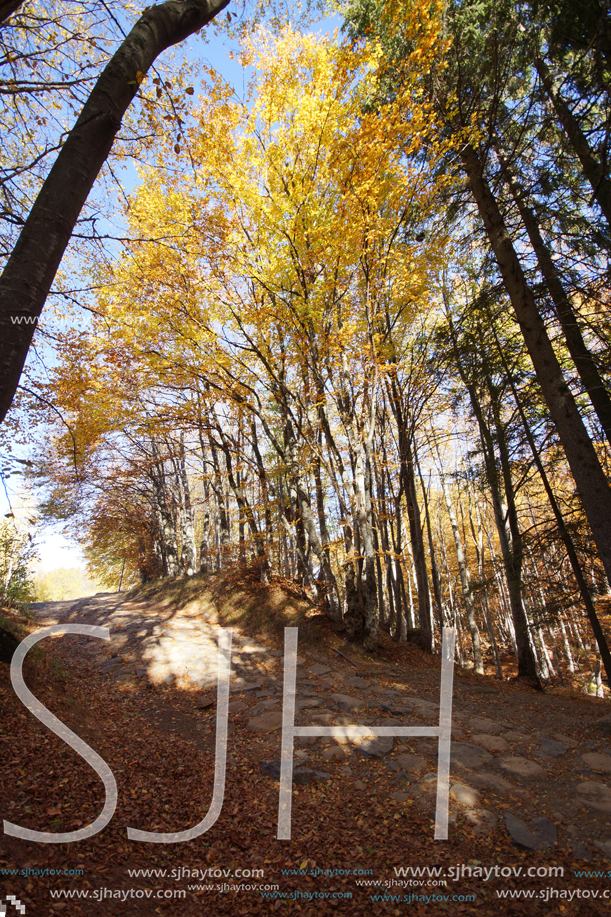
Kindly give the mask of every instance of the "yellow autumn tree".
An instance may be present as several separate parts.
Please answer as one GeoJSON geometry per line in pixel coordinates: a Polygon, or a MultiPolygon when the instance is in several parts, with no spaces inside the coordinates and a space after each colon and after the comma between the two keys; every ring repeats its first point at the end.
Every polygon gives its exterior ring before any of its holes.
{"type": "MultiPolygon", "coordinates": [[[[264,437],[284,486],[285,505],[279,509],[279,523],[301,527],[303,542],[318,561],[333,614],[345,603],[344,620],[354,636],[373,646],[377,638],[375,555],[369,477],[377,412],[386,378],[399,372],[402,344],[416,315],[432,307],[431,286],[444,256],[446,240],[424,233],[442,179],[433,179],[418,157],[426,144],[431,161],[434,131],[431,113],[420,97],[417,81],[404,83],[394,105],[377,110],[371,99],[379,60],[376,49],[301,35],[287,29],[277,38],[263,31],[244,45],[244,61],[256,71],[245,102],[237,100],[219,77],[209,74],[209,89],[179,155],[169,133],[154,168],[146,170],[128,211],[134,239],[163,238],[163,244],[134,241],[126,258],[96,268],[94,281],[101,287],[92,341],[96,368],[88,370],[93,387],[115,389],[122,372],[131,376],[134,391],[154,393],[164,423],[190,425],[203,413],[229,468],[239,429],[250,431],[250,445],[256,458],[253,424],[264,437]],[[317,494],[315,514],[309,488],[313,477],[321,493],[328,486],[336,493],[341,537],[334,556],[322,496],[317,494]],[[344,587],[337,581],[342,567],[344,587]]],[[[265,548],[252,507],[237,482],[233,492],[262,558],[265,548]]],[[[262,489],[269,472],[251,457],[262,489]]],[[[424,63],[435,45],[431,40],[421,48],[424,63]]]]}

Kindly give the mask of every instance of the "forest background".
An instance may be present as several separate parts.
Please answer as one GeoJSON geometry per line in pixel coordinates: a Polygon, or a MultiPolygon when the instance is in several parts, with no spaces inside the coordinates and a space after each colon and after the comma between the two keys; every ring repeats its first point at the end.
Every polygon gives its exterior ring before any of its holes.
{"type": "MultiPolygon", "coordinates": [[[[359,2],[287,15],[280,7],[221,12],[250,82],[242,95],[190,48],[133,75],[134,101],[77,223],[45,307],[15,308],[10,271],[29,272],[17,241],[58,150],[66,147],[96,77],[139,11],[121,3],[63,2],[14,5],[0,28],[0,101],[4,128],[0,165],[1,316],[8,333],[34,332],[34,342],[3,432],[3,476],[23,472],[38,495],[37,519],[60,522],[84,547],[91,574],[109,588],[247,565],[263,582],[279,576],[293,581],[356,641],[371,651],[386,630],[398,641],[415,640],[429,653],[439,648],[442,625],[457,626],[459,661],[479,673],[513,671],[538,683],[576,676],[602,694],[601,666],[611,675],[605,632],[611,570],[611,497],[607,480],[611,429],[608,286],[611,204],[608,168],[611,31],[605,2],[359,2]],[[338,16],[341,31],[314,35],[314,24],[323,14],[338,16]]],[[[4,598],[26,599],[31,524],[18,529],[9,514],[2,531],[4,598]]]]}

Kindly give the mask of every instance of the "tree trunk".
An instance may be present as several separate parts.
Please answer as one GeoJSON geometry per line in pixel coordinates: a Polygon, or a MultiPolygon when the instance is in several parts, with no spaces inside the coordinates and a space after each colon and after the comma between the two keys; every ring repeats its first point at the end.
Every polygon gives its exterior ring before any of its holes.
{"type": "Polygon", "coordinates": [[[563,515],[544,468],[540,455],[517,393],[512,378],[508,375],[518,412],[539,474],[552,510],[574,574],[586,612],[604,664],[608,684],[611,688],[611,653],[595,609],[586,580],[573,541],[565,523],[563,515]]]}
{"type": "MultiPolygon", "coordinates": [[[[320,564],[323,573],[331,618],[338,623],[342,620],[341,603],[338,586],[330,563],[329,538],[326,528],[326,518],[323,512],[322,519],[325,543],[321,542],[312,511],[310,497],[304,481],[297,448],[297,442],[292,422],[287,418],[285,422],[284,435],[284,449],[289,489],[298,519],[308,537],[310,547],[320,564]]],[[[313,584],[314,578],[310,569],[308,574],[313,584]]]]}
{"type": "MultiPolygon", "coordinates": [[[[79,215],[96,178],[109,153],[126,111],[138,91],[141,74],[145,74],[159,54],[205,25],[228,4],[229,0],[170,0],[160,5],[148,7],[108,63],[93,89],[38,195],[0,279],[0,423],[4,418],[13,400],[38,319],[79,215]]],[[[4,7],[10,15],[17,7],[9,1],[4,7]]]]}
{"type": "Polygon", "coordinates": [[[536,375],[576,484],[607,578],[611,581],[611,490],[554,351],[531,290],[528,286],[517,255],[494,197],[483,174],[481,162],[475,150],[468,144],[461,150],[461,157],[474,196],[535,370],[536,375]]]}
{"type": "Polygon", "coordinates": [[[181,562],[182,572],[188,576],[192,576],[196,571],[196,552],[194,518],[185,460],[184,437],[181,432],[179,443],[179,451],[177,463],[177,479],[180,485],[181,499],[180,515],[181,527],[181,562]]]}
{"type": "Polygon", "coordinates": [[[435,609],[438,625],[441,633],[443,628],[442,605],[442,601],[438,567],[435,552],[430,519],[429,505],[430,477],[429,478],[429,489],[425,488],[422,474],[418,460],[416,450],[414,447],[414,457],[422,491],[428,542],[431,567],[431,577],[433,586],[433,590],[435,609]]]}
{"type": "Polygon", "coordinates": [[[476,674],[484,674],[484,669],[480,637],[475,616],[475,607],[470,578],[463,541],[461,537],[456,517],[447,485],[440,453],[437,446],[437,454],[439,462],[441,485],[453,535],[459,571],[461,586],[473,648],[474,667],[476,674]]]}
{"type": "Polygon", "coordinates": [[[24,0],[0,0],[0,26],[7,21],[10,16],[19,9],[19,7],[23,5],[24,0]]]}
{"type": "Polygon", "coordinates": [[[609,444],[611,445],[611,401],[604,382],[593,358],[584,341],[573,307],[565,290],[555,265],[550,251],[541,234],[538,221],[532,209],[525,202],[522,190],[499,152],[499,159],[508,184],[527,232],[541,271],[548,289],[570,353],[584,387],[589,397],[609,444]]]}
{"type": "Polygon", "coordinates": [[[477,533],[474,525],[470,506],[470,525],[473,537],[477,558],[481,608],[484,617],[492,651],[495,667],[496,678],[503,681],[503,674],[498,647],[489,608],[485,570],[485,551],[482,519],[476,498],[475,503],[477,523],[477,533]]]}
{"type": "Polygon", "coordinates": [[[593,195],[611,227],[611,183],[606,176],[604,166],[596,160],[587,138],[581,129],[578,121],[554,84],[553,78],[545,61],[540,58],[535,58],[535,66],[547,94],[552,103],[561,124],[571,145],[581,164],[585,175],[593,190],[593,195]]]}
{"type": "Polygon", "coordinates": [[[210,572],[209,553],[210,555],[210,514],[207,510],[204,515],[203,523],[202,536],[200,541],[199,558],[199,564],[200,572],[206,574],[210,572]]]}

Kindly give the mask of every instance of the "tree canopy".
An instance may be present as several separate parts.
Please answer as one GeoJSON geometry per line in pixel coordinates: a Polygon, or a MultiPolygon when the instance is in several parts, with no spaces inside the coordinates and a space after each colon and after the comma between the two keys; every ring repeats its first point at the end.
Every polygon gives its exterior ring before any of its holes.
{"type": "MultiPolygon", "coordinates": [[[[260,579],[291,578],[353,639],[374,650],[384,631],[434,652],[446,625],[459,627],[462,659],[501,677],[507,651],[515,657],[518,674],[540,683],[599,654],[611,676],[604,620],[611,570],[611,541],[608,253],[609,22],[606,5],[585,4],[583,17],[570,3],[356,1],[342,5],[343,30],[321,34],[280,22],[241,31],[239,56],[252,78],[244,96],[202,61],[187,61],[170,76],[147,71],[158,50],[209,19],[222,7],[170,2],[144,12],[126,45],[167,14],[168,25],[127,81],[123,63],[121,112],[140,94],[133,142],[139,149],[138,183],[109,204],[125,227],[121,244],[99,245],[64,274],[75,293],[53,331],[53,359],[43,374],[31,360],[12,416],[15,432],[37,441],[28,456],[46,519],[60,519],[83,542],[96,579],[112,583],[126,570],[129,582],[251,565],[260,579]]],[[[6,252],[30,204],[45,157],[43,99],[53,98],[54,56],[68,53],[52,34],[49,14],[42,29],[48,43],[40,88],[17,76],[5,181],[6,252]],[[25,124],[36,123],[19,165],[11,164],[25,124]]],[[[65,175],[43,207],[34,243],[46,246],[50,226],[61,226],[54,255],[33,281],[21,236],[5,269],[7,312],[38,316],[84,199],[116,133],[116,118],[68,217],[65,175]],[[31,305],[15,307],[16,289],[31,305]]],[[[63,105],[80,104],[100,59],[79,49],[63,105]]],[[[23,25],[10,39],[25,68],[32,38],[23,25]]],[[[85,103],[81,119],[125,50],[124,41],[85,103]]],[[[12,322],[6,326],[13,349],[19,329],[31,337],[35,326],[12,322]]],[[[44,186],[69,150],[73,128],[44,186]]],[[[16,375],[7,369],[7,406],[16,375]]]]}

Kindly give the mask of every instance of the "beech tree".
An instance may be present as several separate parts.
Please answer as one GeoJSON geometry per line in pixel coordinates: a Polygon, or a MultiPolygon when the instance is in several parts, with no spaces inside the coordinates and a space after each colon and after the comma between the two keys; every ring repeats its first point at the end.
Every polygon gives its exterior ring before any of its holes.
{"type": "MultiPolygon", "coordinates": [[[[486,125],[487,69],[479,84],[467,68],[472,94],[451,111],[444,106],[457,65],[442,66],[449,53],[441,4],[391,6],[389,21],[410,48],[409,67],[368,40],[317,39],[290,29],[245,40],[242,59],[255,74],[245,101],[213,71],[206,71],[203,95],[180,139],[163,113],[145,104],[142,122],[156,142],[125,209],[126,237],[122,253],[100,254],[87,267],[82,285],[94,289],[90,322],[57,335],[57,362],[36,385],[40,416],[53,422],[34,466],[48,489],[48,515],[65,520],[84,542],[95,565],[134,577],[212,575],[234,565],[266,582],[277,574],[291,579],[353,639],[374,650],[382,630],[434,651],[443,625],[457,627],[460,662],[502,676],[509,652],[517,657],[517,673],[543,682],[561,674],[562,660],[548,650],[552,639],[574,671],[586,623],[573,581],[566,533],[595,590],[605,581],[588,529],[495,254],[460,156],[475,154],[560,369],[593,436],[597,426],[565,339],[559,304],[577,314],[584,345],[604,384],[603,322],[587,325],[597,263],[589,248],[578,271],[579,231],[591,215],[581,209],[573,225],[552,203],[583,191],[586,182],[576,164],[553,202],[534,187],[537,163],[524,152],[534,134],[534,115],[522,117],[522,95],[486,134],[471,127],[486,125]],[[568,272],[553,245],[567,231],[572,261],[568,272]],[[528,234],[529,206],[539,230],[528,234]],[[462,277],[476,278],[464,297],[462,277]]],[[[548,166],[555,153],[549,114],[540,154],[548,166]]],[[[485,45],[488,33],[478,11],[473,30],[485,45]]],[[[515,82],[527,101],[528,75],[515,82]]]]}

